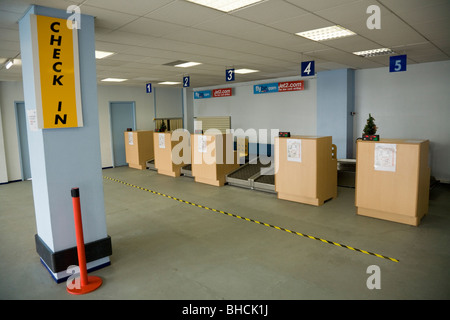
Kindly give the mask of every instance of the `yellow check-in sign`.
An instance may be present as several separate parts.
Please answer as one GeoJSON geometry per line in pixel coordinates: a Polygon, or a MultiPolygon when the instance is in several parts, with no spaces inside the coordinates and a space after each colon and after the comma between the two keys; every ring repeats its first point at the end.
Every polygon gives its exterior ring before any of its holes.
{"type": "Polygon", "coordinates": [[[36,110],[38,127],[43,129],[79,127],[83,126],[79,68],[78,41],[78,29],[72,26],[72,21],[63,19],[36,15],[30,15],[31,22],[34,69],[34,76],[36,88],[36,110]]]}

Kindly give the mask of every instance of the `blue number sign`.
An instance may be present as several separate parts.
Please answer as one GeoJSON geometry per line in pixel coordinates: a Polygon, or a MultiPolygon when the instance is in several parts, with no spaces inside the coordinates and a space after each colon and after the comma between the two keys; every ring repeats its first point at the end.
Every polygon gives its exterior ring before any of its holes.
{"type": "Polygon", "coordinates": [[[152,87],[151,83],[147,83],[146,86],[146,91],[147,93],[151,93],[152,91],[152,87]]]}
{"type": "Polygon", "coordinates": [[[183,79],[183,87],[189,87],[190,85],[190,77],[188,76],[184,76],[183,79]]]}
{"type": "Polygon", "coordinates": [[[397,72],[406,71],[407,65],[407,56],[405,55],[399,55],[397,56],[391,56],[390,59],[390,66],[389,71],[392,72],[397,72]]]}
{"type": "Polygon", "coordinates": [[[227,83],[229,81],[234,81],[235,79],[235,70],[233,69],[227,69],[226,72],[226,79],[227,83]]]}
{"type": "Polygon", "coordinates": [[[315,61],[306,61],[301,63],[301,75],[302,77],[309,76],[314,76],[315,74],[315,61]]]}

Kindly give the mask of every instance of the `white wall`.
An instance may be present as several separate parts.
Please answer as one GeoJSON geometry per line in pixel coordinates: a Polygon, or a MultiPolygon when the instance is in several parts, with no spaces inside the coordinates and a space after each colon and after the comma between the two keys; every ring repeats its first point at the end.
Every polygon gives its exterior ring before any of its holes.
{"type": "Polygon", "coordinates": [[[0,182],[4,182],[18,180],[22,178],[21,173],[21,169],[18,136],[17,131],[15,107],[15,102],[24,102],[23,87],[21,82],[0,82],[0,111],[2,119],[4,149],[0,149],[0,154],[3,154],[6,160],[6,172],[3,172],[4,168],[0,167],[2,177],[6,176],[6,181],[0,181],[0,182]]]}
{"type": "Polygon", "coordinates": [[[390,73],[388,68],[383,68],[359,70],[355,71],[355,106],[356,114],[354,122],[354,138],[360,137],[370,112],[375,119],[375,123],[379,128],[377,133],[383,138],[418,139],[430,139],[430,165],[433,175],[439,180],[450,183],[450,86],[450,61],[429,63],[408,65],[406,72],[390,73]]]}
{"type": "Polygon", "coordinates": [[[123,101],[134,101],[136,108],[136,122],[137,130],[154,130],[154,99],[153,94],[147,94],[144,86],[140,87],[132,87],[112,85],[110,86],[98,86],[98,98],[99,118],[100,138],[102,161],[102,167],[109,167],[113,165],[112,156],[111,131],[110,112],[110,102],[123,101]]]}
{"type": "Polygon", "coordinates": [[[174,118],[183,117],[183,110],[182,106],[183,102],[182,92],[183,92],[181,88],[157,87],[153,89],[156,100],[156,118],[174,118]]]}
{"type": "MultiPolygon", "coordinates": [[[[154,101],[153,94],[147,94],[144,87],[132,87],[112,85],[110,86],[98,86],[98,101],[100,138],[102,162],[102,167],[108,167],[112,165],[111,134],[109,108],[109,103],[113,101],[135,101],[136,107],[136,121],[138,130],[154,130],[154,101]]],[[[15,108],[14,102],[19,101],[24,101],[22,82],[0,82],[0,112],[1,116],[0,133],[0,183],[10,181],[21,180],[21,171],[16,121],[15,108]],[[2,162],[3,157],[6,161],[6,169],[2,162]]]]}
{"type": "MultiPolygon", "coordinates": [[[[450,61],[409,65],[407,72],[391,73],[385,68],[355,70],[355,96],[354,139],[360,136],[370,111],[375,118],[382,138],[430,139],[430,164],[433,176],[444,182],[450,182],[450,126],[448,122],[450,118],[450,91],[448,87],[450,80],[450,61]]],[[[300,135],[315,135],[317,131],[316,90],[316,78],[305,78],[305,90],[298,92],[270,93],[253,95],[253,84],[298,80],[298,77],[228,85],[206,88],[196,88],[195,91],[227,87],[234,87],[233,97],[202,99],[193,100],[192,89],[185,90],[184,109],[186,125],[192,133],[194,116],[231,116],[232,129],[277,129],[300,135]]],[[[155,108],[153,94],[146,94],[145,87],[107,86],[98,86],[98,93],[102,166],[107,167],[112,166],[109,108],[109,101],[136,101],[137,129],[154,130],[154,112],[155,108]]],[[[0,183],[21,179],[21,174],[14,102],[24,100],[22,82],[0,82],[0,183]]],[[[157,116],[164,115],[182,116],[183,97],[180,89],[168,88],[156,88],[157,116]]]]}
{"type": "Polygon", "coordinates": [[[231,116],[231,129],[250,129],[278,129],[281,131],[288,131],[292,134],[301,135],[316,135],[316,78],[309,78],[302,79],[298,77],[290,77],[257,82],[253,82],[225,85],[218,87],[197,88],[193,91],[211,90],[217,88],[233,87],[233,95],[230,97],[199,99],[194,99],[193,111],[194,117],[223,116],[231,116]],[[305,80],[305,90],[301,91],[258,94],[253,94],[253,85],[257,84],[301,80],[305,80]]]}
{"type": "Polygon", "coordinates": [[[3,134],[2,114],[1,113],[1,105],[0,108],[0,183],[6,183],[8,180],[7,171],[6,158],[4,141],[3,134]]]}

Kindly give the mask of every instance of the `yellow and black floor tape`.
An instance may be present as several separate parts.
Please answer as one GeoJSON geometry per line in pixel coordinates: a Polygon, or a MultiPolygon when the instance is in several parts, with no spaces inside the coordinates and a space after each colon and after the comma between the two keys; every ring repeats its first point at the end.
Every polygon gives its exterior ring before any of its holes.
{"type": "Polygon", "coordinates": [[[344,248],[369,255],[375,256],[379,258],[386,259],[395,262],[399,262],[399,260],[394,258],[389,257],[375,253],[363,250],[346,245],[305,234],[280,227],[270,224],[255,220],[230,213],[220,210],[208,207],[191,202],[145,188],[134,185],[123,181],[105,176],[104,179],[105,179],[123,184],[127,186],[158,195],[183,203],[188,204],[200,208],[223,214],[229,216],[262,225],[268,227],[287,232],[296,235],[325,243],[344,248]]]}

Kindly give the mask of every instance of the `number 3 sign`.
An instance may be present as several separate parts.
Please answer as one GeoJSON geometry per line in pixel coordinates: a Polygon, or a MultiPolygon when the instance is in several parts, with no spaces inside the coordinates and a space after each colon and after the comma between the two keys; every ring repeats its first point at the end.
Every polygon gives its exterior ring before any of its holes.
{"type": "Polygon", "coordinates": [[[397,55],[399,56],[394,56],[390,57],[390,67],[389,71],[392,72],[397,72],[406,71],[407,63],[407,56],[405,55],[397,55]]]}

